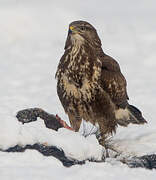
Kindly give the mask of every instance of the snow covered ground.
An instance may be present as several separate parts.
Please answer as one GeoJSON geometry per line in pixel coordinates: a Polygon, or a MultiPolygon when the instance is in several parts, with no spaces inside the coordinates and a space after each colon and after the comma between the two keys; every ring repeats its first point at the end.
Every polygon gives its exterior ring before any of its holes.
{"type": "MultiPolygon", "coordinates": [[[[117,133],[112,140],[113,145],[120,151],[133,155],[140,155],[156,153],[156,124],[155,120],[156,114],[156,94],[156,59],[156,25],[155,21],[156,11],[156,2],[153,0],[131,0],[133,1],[123,0],[114,1],[98,0],[100,1],[84,0],[74,1],[68,0],[64,1],[58,0],[0,0],[0,80],[1,84],[0,93],[1,98],[0,115],[0,148],[4,149],[17,144],[23,144],[39,142],[46,142],[57,145],[64,148],[67,156],[82,159],[94,156],[98,159],[101,154],[101,146],[98,145],[96,139],[92,136],[86,139],[77,133],[74,134],[65,130],[61,130],[57,133],[44,128],[42,120],[28,124],[23,125],[18,122],[15,117],[17,111],[25,108],[36,107],[40,107],[52,113],[59,115],[68,122],[67,117],[65,114],[56,94],[56,81],[54,77],[59,60],[63,52],[64,45],[68,29],[68,24],[72,21],[81,19],[92,23],[97,29],[103,44],[103,48],[105,52],[115,58],[119,63],[128,83],[128,92],[130,99],[130,103],[135,105],[141,109],[149,124],[142,126],[136,126],[132,125],[127,128],[118,128],[117,133]]],[[[45,157],[37,151],[28,150],[24,153],[8,153],[0,152],[0,179],[5,180],[50,179],[73,179],[77,180],[84,179],[108,179],[106,180],[123,179],[132,180],[147,179],[154,180],[156,177],[156,172],[143,169],[131,169],[124,165],[118,162],[110,163],[97,163],[89,162],[81,166],[77,165],[70,168],[64,168],[59,161],[52,157],[45,157]]]]}

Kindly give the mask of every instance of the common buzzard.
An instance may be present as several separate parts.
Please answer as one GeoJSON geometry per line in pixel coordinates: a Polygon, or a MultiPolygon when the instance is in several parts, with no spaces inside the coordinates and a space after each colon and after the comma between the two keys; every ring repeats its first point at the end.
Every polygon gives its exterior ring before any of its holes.
{"type": "Polygon", "coordinates": [[[101,41],[98,35],[96,30],[90,23],[83,21],[73,21],[69,26],[69,30],[67,38],[65,45],[65,52],[60,60],[56,74],[57,82],[57,92],[60,100],[69,118],[72,127],[75,131],[79,130],[82,119],[86,121],[90,121],[94,125],[99,125],[100,134],[101,138],[99,142],[103,145],[105,144],[105,141],[108,135],[116,131],[117,124],[118,125],[126,126],[130,123],[138,124],[142,124],[147,121],[142,117],[142,113],[137,108],[133,106],[128,103],[128,97],[126,87],[126,81],[124,77],[121,72],[119,65],[113,58],[107,55],[103,52],[102,47],[101,41]]]}

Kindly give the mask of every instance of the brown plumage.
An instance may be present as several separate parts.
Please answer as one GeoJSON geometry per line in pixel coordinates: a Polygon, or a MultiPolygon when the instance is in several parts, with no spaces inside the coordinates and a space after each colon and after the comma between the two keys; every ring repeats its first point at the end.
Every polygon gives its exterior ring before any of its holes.
{"type": "Polygon", "coordinates": [[[87,22],[83,21],[73,21],[69,26],[69,30],[67,38],[65,45],[65,51],[61,59],[56,73],[57,83],[57,92],[60,100],[63,106],[65,111],[68,115],[71,125],[75,131],[79,130],[82,119],[89,121],[93,124],[99,126],[100,133],[101,139],[100,143],[104,145],[105,140],[108,135],[116,131],[116,128],[118,124],[126,126],[130,123],[142,124],[146,122],[141,113],[137,108],[133,106],[128,104],[128,97],[126,87],[126,81],[120,70],[119,64],[111,57],[105,54],[102,49],[100,40],[97,33],[96,29],[92,25],[87,22]]]}

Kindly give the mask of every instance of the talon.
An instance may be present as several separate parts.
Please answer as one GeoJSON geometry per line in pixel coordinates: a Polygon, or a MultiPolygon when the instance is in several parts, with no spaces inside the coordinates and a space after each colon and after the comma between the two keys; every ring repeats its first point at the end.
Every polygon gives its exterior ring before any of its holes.
{"type": "Polygon", "coordinates": [[[73,128],[72,128],[69,126],[68,125],[64,120],[62,120],[56,113],[56,118],[64,128],[74,131],[73,128]]]}

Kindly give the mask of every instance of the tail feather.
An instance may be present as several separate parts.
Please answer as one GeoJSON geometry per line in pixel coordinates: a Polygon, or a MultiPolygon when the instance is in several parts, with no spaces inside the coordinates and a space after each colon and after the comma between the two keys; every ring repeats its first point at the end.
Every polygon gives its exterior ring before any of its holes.
{"type": "Polygon", "coordinates": [[[124,126],[126,126],[130,123],[135,124],[143,124],[148,122],[143,118],[141,111],[139,109],[132,105],[128,105],[125,109],[121,109],[121,108],[116,111],[116,117],[119,125],[124,126]]]}
{"type": "Polygon", "coordinates": [[[138,124],[143,124],[148,122],[144,119],[140,110],[134,106],[133,105],[129,105],[128,108],[128,109],[130,113],[130,117],[131,123],[138,124]]]}

